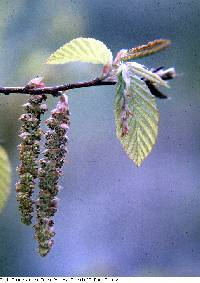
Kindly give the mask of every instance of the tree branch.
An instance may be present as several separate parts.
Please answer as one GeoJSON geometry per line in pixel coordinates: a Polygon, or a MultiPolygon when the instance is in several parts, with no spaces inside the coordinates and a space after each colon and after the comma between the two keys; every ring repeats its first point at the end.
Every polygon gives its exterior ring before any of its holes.
{"type": "Polygon", "coordinates": [[[60,96],[61,93],[59,92],[66,91],[72,89],[86,87],[98,86],[107,85],[112,85],[116,84],[116,82],[106,81],[101,80],[103,79],[97,78],[90,81],[85,82],[81,82],[70,84],[66,84],[57,86],[38,88],[30,88],[29,84],[23,87],[0,87],[0,93],[3,94],[8,95],[12,93],[33,94],[31,95],[44,94],[50,94],[54,96],[60,96]]]}
{"type": "MultiPolygon", "coordinates": [[[[18,93],[35,95],[40,94],[50,94],[53,96],[57,97],[61,95],[63,91],[66,91],[72,89],[86,87],[98,86],[107,85],[114,85],[118,82],[113,79],[115,78],[108,77],[104,76],[106,77],[98,78],[98,77],[90,81],[73,83],[71,84],[67,84],[56,86],[49,87],[35,88],[28,84],[26,86],[22,87],[0,87],[0,94],[3,94],[8,95],[12,93],[18,93]],[[111,81],[107,80],[107,81],[104,79],[112,79],[111,81]]],[[[151,70],[164,80],[168,80],[172,79],[176,77],[176,73],[173,67],[166,70],[162,69],[164,68],[162,67],[159,68],[151,70]]],[[[149,88],[149,89],[154,96],[161,98],[166,98],[166,96],[161,93],[160,92],[152,83],[142,78],[141,79],[146,83],[149,88]]]]}

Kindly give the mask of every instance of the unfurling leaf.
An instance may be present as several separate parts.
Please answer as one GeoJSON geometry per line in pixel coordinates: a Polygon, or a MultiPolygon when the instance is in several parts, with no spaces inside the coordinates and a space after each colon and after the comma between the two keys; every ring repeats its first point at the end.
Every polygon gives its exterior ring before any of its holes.
{"type": "Polygon", "coordinates": [[[159,113],[157,109],[155,98],[151,94],[148,88],[143,80],[142,80],[134,74],[134,70],[127,64],[123,64],[122,70],[118,76],[118,80],[115,103],[115,109],[116,131],[117,135],[130,159],[134,161],[137,166],[140,166],[143,161],[148,155],[151,151],[156,141],[158,132],[159,113]]]}
{"type": "Polygon", "coordinates": [[[11,168],[7,153],[6,152],[0,145],[0,211],[2,210],[5,205],[10,193],[11,174],[11,168]]]}
{"type": "Polygon", "coordinates": [[[77,62],[75,61],[84,62],[98,64],[103,64],[103,65],[112,63],[112,54],[110,50],[111,49],[108,49],[104,43],[98,40],[91,38],[85,38],[79,37],[81,38],[74,39],[60,48],[51,55],[47,61],[47,64],[63,64],[71,62],[77,62]]]}
{"type": "Polygon", "coordinates": [[[139,76],[143,78],[152,82],[153,83],[167,87],[169,87],[169,86],[166,81],[163,80],[159,75],[154,72],[149,71],[149,70],[142,65],[135,62],[130,62],[126,63],[126,66],[129,67],[129,70],[139,76]]]}
{"type": "Polygon", "coordinates": [[[138,46],[134,48],[130,49],[125,52],[123,57],[121,57],[121,61],[125,62],[133,59],[147,56],[151,55],[168,47],[171,43],[171,41],[167,39],[157,39],[144,45],[138,46]]]}

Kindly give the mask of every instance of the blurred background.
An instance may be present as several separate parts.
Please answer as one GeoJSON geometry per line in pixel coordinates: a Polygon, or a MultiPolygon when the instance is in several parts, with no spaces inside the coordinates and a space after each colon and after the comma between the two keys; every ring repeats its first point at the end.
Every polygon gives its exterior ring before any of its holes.
{"type": "MultiPolygon", "coordinates": [[[[106,86],[75,90],[69,93],[71,117],[69,164],[64,165],[64,175],[61,181],[63,189],[60,193],[59,211],[55,217],[56,227],[55,245],[47,257],[41,258],[37,253],[37,246],[33,238],[33,230],[20,223],[15,193],[15,184],[17,180],[15,169],[18,163],[18,154],[16,148],[19,143],[18,134],[20,126],[18,119],[22,112],[22,104],[29,98],[22,95],[0,96],[0,144],[7,149],[13,169],[12,192],[8,202],[0,216],[0,276],[200,276],[200,105],[200,55],[199,51],[200,41],[199,33],[200,1],[154,0],[100,0],[58,0],[29,1],[21,0],[0,1],[0,86],[21,86],[37,75],[43,75],[48,85],[88,80],[101,74],[101,66],[96,65],[72,63],[65,66],[47,66],[43,64],[50,54],[65,43],[77,37],[93,37],[102,41],[111,49],[114,55],[122,48],[130,48],[158,38],[168,38],[172,40],[171,48],[147,58],[136,60],[149,68],[158,66],[175,67],[180,76],[170,83],[171,89],[163,90],[171,99],[158,101],[161,117],[158,141],[152,152],[140,168],[136,168],[132,161],[128,159],[116,137],[113,110],[115,86],[106,86]]],[[[49,96],[48,105],[50,110],[55,106],[56,99],[49,96]]]]}

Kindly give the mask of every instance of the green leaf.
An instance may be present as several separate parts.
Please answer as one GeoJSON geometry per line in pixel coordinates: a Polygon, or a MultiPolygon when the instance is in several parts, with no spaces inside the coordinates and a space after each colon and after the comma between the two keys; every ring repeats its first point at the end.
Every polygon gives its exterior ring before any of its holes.
{"type": "Polygon", "coordinates": [[[11,175],[11,168],[7,153],[6,152],[0,145],[0,211],[2,210],[5,205],[10,193],[11,175]]]}
{"type": "Polygon", "coordinates": [[[129,158],[135,162],[136,166],[140,166],[144,160],[148,155],[151,151],[156,141],[158,132],[159,114],[158,110],[157,110],[155,98],[152,96],[149,90],[144,81],[132,73],[132,70],[126,66],[119,75],[118,80],[115,103],[115,110],[116,130],[117,136],[121,142],[129,158]]]}
{"type": "Polygon", "coordinates": [[[75,61],[84,62],[98,64],[102,64],[104,65],[110,63],[112,63],[112,54],[110,50],[108,49],[104,43],[98,40],[91,38],[85,38],[79,37],[81,38],[74,39],[68,43],[67,43],[52,54],[47,61],[47,64],[63,64],[71,62],[77,62],[75,61]]]}

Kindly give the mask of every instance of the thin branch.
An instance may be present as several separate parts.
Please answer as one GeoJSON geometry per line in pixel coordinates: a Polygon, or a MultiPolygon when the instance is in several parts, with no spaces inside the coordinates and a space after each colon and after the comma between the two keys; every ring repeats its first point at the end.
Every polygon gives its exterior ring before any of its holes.
{"type": "MultiPolygon", "coordinates": [[[[23,87],[0,87],[0,94],[3,94],[8,95],[12,93],[18,93],[35,95],[40,94],[51,94],[51,95],[56,97],[61,95],[63,91],[66,91],[72,89],[86,87],[98,86],[107,85],[114,85],[118,82],[113,78],[115,77],[108,77],[104,76],[106,77],[98,78],[98,77],[90,81],[73,83],[71,84],[66,84],[57,86],[47,87],[38,88],[30,87],[30,85],[29,84],[23,87]]],[[[172,79],[176,77],[176,73],[173,67],[166,70],[162,69],[164,68],[162,67],[155,69],[151,71],[155,73],[159,76],[164,80],[168,80],[172,79]]],[[[166,98],[165,95],[161,94],[149,81],[144,80],[153,95],[158,97],[161,98],[166,98]]]]}
{"type": "Polygon", "coordinates": [[[66,84],[57,86],[38,88],[30,88],[28,85],[24,87],[0,87],[0,93],[3,94],[8,95],[12,93],[33,94],[31,95],[44,94],[51,94],[54,96],[60,96],[61,93],[59,92],[66,91],[72,89],[86,87],[98,86],[107,85],[112,85],[116,84],[116,82],[106,81],[101,80],[103,79],[97,78],[90,81],[85,82],[81,82],[70,84],[66,84]]]}

